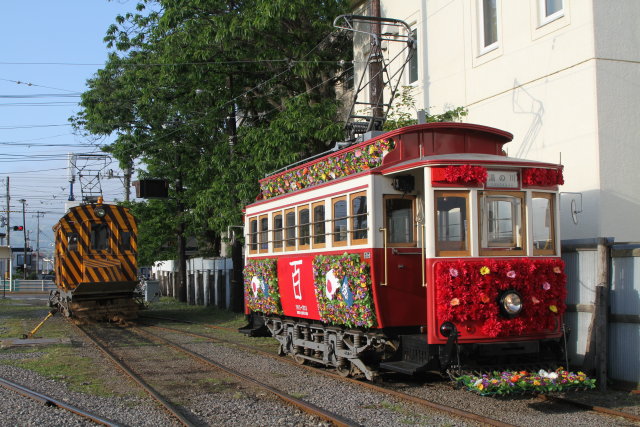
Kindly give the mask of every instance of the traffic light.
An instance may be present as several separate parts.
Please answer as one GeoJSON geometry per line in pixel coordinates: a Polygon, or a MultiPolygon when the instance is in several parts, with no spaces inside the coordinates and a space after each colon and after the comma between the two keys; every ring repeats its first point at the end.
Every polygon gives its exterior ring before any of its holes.
{"type": "Polygon", "coordinates": [[[13,226],[13,231],[23,231],[24,229],[24,227],[22,226],[13,226]]]}

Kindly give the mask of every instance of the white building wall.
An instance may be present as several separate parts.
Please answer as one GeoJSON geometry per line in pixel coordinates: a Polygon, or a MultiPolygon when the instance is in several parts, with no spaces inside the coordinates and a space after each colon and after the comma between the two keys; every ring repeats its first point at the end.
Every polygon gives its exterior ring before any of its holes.
{"type": "Polygon", "coordinates": [[[564,0],[564,16],[544,25],[540,25],[539,0],[498,1],[498,47],[481,55],[479,45],[478,0],[381,0],[382,16],[404,20],[418,29],[419,79],[413,92],[418,108],[426,107],[432,115],[461,106],[468,108],[466,121],[496,127],[514,133],[514,141],[506,145],[508,155],[550,162],[561,162],[565,167],[561,217],[562,239],[590,238],[600,236],[614,237],[618,241],[640,241],[640,227],[636,226],[640,211],[640,175],[635,171],[640,162],[640,115],[637,111],[640,97],[640,27],[636,22],[640,12],[640,2],[633,0],[610,2],[599,0],[564,0]],[[572,199],[578,212],[576,225],[571,216],[572,199]]]}

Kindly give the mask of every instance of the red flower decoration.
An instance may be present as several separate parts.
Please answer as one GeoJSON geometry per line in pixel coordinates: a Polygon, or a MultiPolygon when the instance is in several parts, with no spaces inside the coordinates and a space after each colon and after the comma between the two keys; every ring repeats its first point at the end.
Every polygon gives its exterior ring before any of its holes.
{"type": "Polygon", "coordinates": [[[527,168],[522,171],[522,179],[524,185],[531,186],[541,186],[545,187],[550,186],[560,185],[564,184],[563,173],[562,169],[527,168]]]}
{"type": "Polygon", "coordinates": [[[445,170],[445,181],[449,183],[476,184],[484,184],[487,180],[487,172],[486,168],[480,166],[462,165],[460,166],[448,166],[445,170]]]}
{"type": "Polygon", "coordinates": [[[474,261],[461,260],[440,262],[435,266],[436,310],[438,323],[448,321],[456,324],[473,323],[478,331],[488,337],[499,337],[533,334],[556,329],[558,316],[562,315],[566,309],[566,276],[563,272],[564,264],[561,259],[524,259],[504,260],[490,259],[474,261]],[[508,289],[513,289],[519,292],[525,302],[522,313],[518,317],[508,318],[502,316],[497,303],[501,292],[508,289]],[[490,270],[491,274],[480,274],[483,267],[490,270]],[[454,277],[450,273],[454,268],[459,274],[454,277]],[[458,304],[451,304],[454,298],[458,304]],[[509,277],[515,275],[517,281],[509,277]],[[545,283],[550,287],[545,290],[545,283]]]}

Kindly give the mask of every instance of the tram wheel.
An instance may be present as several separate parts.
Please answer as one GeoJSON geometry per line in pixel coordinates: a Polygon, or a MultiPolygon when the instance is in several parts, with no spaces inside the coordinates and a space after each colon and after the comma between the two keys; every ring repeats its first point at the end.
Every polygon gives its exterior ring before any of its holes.
{"type": "Polygon", "coordinates": [[[306,359],[299,354],[295,354],[293,357],[295,362],[299,364],[299,365],[303,365],[307,363],[307,359],[306,359]]]}
{"type": "Polygon", "coordinates": [[[350,361],[346,361],[344,366],[337,366],[336,369],[338,375],[345,378],[351,376],[352,372],[352,366],[350,361]]]}

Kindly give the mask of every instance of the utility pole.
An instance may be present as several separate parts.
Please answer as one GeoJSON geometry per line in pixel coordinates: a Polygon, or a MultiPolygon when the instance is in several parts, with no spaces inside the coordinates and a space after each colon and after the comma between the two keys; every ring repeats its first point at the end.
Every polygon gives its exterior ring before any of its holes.
{"type": "MultiPolygon", "coordinates": [[[[370,102],[372,105],[372,122],[373,128],[368,130],[381,130],[382,122],[384,116],[383,103],[383,96],[384,84],[382,72],[381,29],[381,24],[379,21],[371,24],[371,31],[372,35],[370,40],[371,48],[370,54],[371,58],[369,69],[369,74],[371,82],[370,89],[370,102]]],[[[377,18],[381,17],[380,0],[372,0],[370,5],[371,9],[370,15],[377,18]]]]}
{"type": "Polygon", "coordinates": [[[26,220],[25,205],[26,201],[27,200],[23,199],[18,200],[22,203],[23,223],[24,246],[23,259],[23,277],[26,281],[27,275],[27,261],[26,263],[27,257],[26,259],[27,253],[27,243],[26,224],[26,220]]]}
{"type": "MultiPolygon", "coordinates": [[[[10,224],[10,178],[11,177],[7,176],[6,181],[6,202],[7,204],[6,208],[7,212],[6,219],[6,227],[7,231],[6,233],[7,245],[11,252],[10,235],[10,229],[11,231],[10,224]]],[[[9,282],[10,290],[12,285],[12,255],[11,253],[8,262],[9,282]]]]}
{"type": "Polygon", "coordinates": [[[36,240],[36,275],[40,271],[39,266],[39,248],[40,234],[40,230],[39,225],[41,216],[45,216],[43,212],[36,212],[37,221],[36,240]]]}

